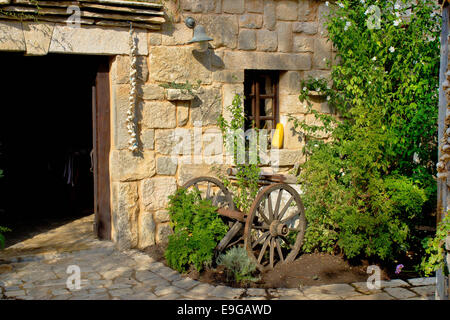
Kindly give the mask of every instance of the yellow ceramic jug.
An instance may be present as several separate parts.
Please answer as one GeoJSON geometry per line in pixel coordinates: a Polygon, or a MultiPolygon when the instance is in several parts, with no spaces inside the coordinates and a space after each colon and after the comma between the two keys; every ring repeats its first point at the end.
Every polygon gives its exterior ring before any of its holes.
{"type": "Polygon", "coordinates": [[[277,149],[281,149],[283,146],[283,125],[280,123],[278,123],[276,127],[276,129],[274,135],[272,139],[272,148],[277,149]]]}

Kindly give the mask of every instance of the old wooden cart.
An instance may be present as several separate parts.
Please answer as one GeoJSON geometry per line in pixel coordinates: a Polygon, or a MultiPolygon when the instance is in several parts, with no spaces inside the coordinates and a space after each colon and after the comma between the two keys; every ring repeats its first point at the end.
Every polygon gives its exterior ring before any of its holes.
{"type": "MultiPolygon", "coordinates": [[[[293,261],[297,256],[303,242],[306,226],[305,211],[299,193],[288,183],[295,183],[295,178],[287,176],[269,174],[271,175],[261,175],[259,182],[260,189],[247,214],[235,209],[232,194],[219,179],[211,177],[198,177],[187,182],[183,187],[188,190],[193,189],[197,190],[203,199],[210,199],[213,205],[217,207],[220,215],[230,227],[228,232],[215,249],[219,252],[243,241],[250,258],[255,261],[259,270],[263,271],[274,268],[276,264],[293,261]]],[[[235,172],[230,168],[227,172],[232,180],[235,172]]]]}

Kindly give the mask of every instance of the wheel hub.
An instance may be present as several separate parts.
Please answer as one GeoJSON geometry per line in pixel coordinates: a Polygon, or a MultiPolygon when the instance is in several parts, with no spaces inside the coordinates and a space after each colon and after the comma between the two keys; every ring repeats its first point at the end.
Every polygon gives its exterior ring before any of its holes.
{"type": "Polygon", "coordinates": [[[285,236],[288,234],[289,230],[286,224],[282,223],[278,220],[274,220],[270,225],[269,231],[272,236],[275,237],[280,235],[281,236],[285,236]]]}

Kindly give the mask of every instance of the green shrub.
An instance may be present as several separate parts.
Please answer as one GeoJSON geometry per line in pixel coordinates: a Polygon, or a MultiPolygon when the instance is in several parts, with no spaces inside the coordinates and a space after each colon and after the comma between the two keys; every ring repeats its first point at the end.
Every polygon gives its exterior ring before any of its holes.
{"type": "Polygon", "coordinates": [[[423,244],[426,254],[422,259],[421,263],[420,268],[424,273],[427,276],[431,275],[434,272],[442,268],[445,275],[448,276],[449,274],[449,266],[445,262],[445,241],[448,236],[450,236],[450,213],[447,213],[443,220],[438,225],[435,237],[428,237],[424,239],[423,244]]]}
{"type": "Polygon", "coordinates": [[[174,233],[169,238],[168,246],[166,250],[165,255],[168,265],[179,272],[184,272],[189,265],[193,265],[198,271],[202,270],[204,266],[210,264],[213,258],[215,248],[220,240],[224,237],[228,230],[228,228],[217,214],[217,208],[212,205],[210,200],[201,200],[198,193],[193,191],[189,192],[184,189],[179,189],[175,194],[169,197],[169,206],[168,208],[174,233]]]}
{"type": "Polygon", "coordinates": [[[315,250],[328,252],[341,251],[348,257],[364,256],[392,261],[405,252],[418,240],[413,226],[425,220],[425,212],[433,207],[436,198],[435,165],[437,154],[437,122],[440,18],[434,13],[438,8],[433,1],[400,1],[401,6],[390,0],[345,0],[333,5],[326,23],[329,36],[338,53],[336,62],[331,68],[331,82],[311,78],[301,82],[300,101],[305,103],[306,111],[313,114],[317,120],[314,124],[302,120],[291,118],[296,128],[301,128],[305,134],[307,161],[301,168],[299,179],[304,191],[303,199],[305,203],[308,226],[305,238],[304,250],[310,252],[315,250]],[[327,99],[331,109],[339,113],[339,119],[330,114],[322,114],[314,109],[310,97],[311,90],[321,92],[327,99]],[[368,22],[371,18],[370,5],[376,5],[380,10],[380,28],[368,28],[368,22]],[[411,11],[409,18],[402,17],[409,7],[411,11]],[[331,139],[322,139],[326,132],[331,139]]]}
{"type": "Polygon", "coordinates": [[[217,259],[217,265],[224,265],[228,273],[233,277],[235,281],[239,283],[244,281],[257,281],[260,279],[253,276],[254,272],[255,272],[257,267],[254,261],[251,260],[248,255],[246,250],[241,247],[237,246],[230,249],[225,253],[220,255],[217,259]]]}

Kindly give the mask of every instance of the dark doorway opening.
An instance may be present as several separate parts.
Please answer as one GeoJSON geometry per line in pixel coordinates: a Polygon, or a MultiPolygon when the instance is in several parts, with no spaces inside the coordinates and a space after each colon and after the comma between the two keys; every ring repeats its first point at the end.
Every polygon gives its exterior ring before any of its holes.
{"type": "Polygon", "coordinates": [[[93,110],[96,80],[101,66],[108,65],[109,57],[66,55],[50,55],[39,57],[29,57],[16,54],[1,54],[2,62],[2,74],[0,78],[0,167],[3,171],[4,177],[0,179],[0,225],[8,227],[13,231],[6,234],[7,246],[38,233],[81,217],[94,213],[94,161],[95,153],[93,141],[96,116],[93,110]]]}

